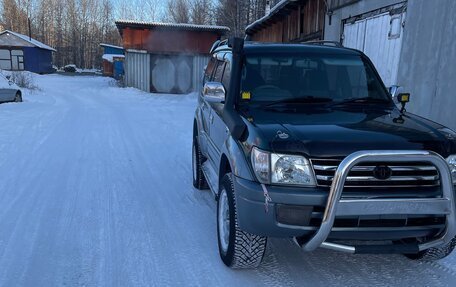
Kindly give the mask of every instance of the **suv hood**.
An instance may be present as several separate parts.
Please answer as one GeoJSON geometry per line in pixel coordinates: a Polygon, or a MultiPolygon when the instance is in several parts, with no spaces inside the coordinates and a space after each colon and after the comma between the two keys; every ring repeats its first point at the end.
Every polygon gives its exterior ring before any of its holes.
{"type": "Polygon", "coordinates": [[[249,133],[252,127],[256,141],[255,146],[276,152],[304,154],[310,157],[319,158],[342,158],[356,151],[363,150],[430,150],[438,153],[444,157],[456,153],[456,134],[449,129],[430,121],[408,113],[402,116],[397,109],[364,108],[338,109],[325,108],[299,111],[287,109],[273,109],[269,110],[251,109],[245,114],[250,126],[249,133]]]}

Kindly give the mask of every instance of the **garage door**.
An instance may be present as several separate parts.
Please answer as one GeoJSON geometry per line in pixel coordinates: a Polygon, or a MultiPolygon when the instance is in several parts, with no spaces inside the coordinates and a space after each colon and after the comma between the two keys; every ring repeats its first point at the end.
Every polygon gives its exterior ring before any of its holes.
{"type": "Polygon", "coordinates": [[[397,84],[397,78],[403,35],[403,22],[405,18],[405,12],[393,15],[389,12],[344,24],[344,30],[342,38],[344,47],[354,48],[363,51],[372,61],[375,65],[384,82],[387,87],[397,84]]]}
{"type": "Polygon", "coordinates": [[[193,56],[171,55],[154,55],[151,59],[151,91],[159,93],[174,93],[185,94],[192,91],[193,71],[193,56]]]}

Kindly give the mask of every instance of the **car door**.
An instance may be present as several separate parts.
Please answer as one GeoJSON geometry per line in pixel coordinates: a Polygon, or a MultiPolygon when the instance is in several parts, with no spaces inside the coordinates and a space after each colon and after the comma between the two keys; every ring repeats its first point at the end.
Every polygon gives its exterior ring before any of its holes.
{"type": "Polygon", "coordinates": [[[4,89],[0,88],[0,102],[6,102],[11,101],[11,91],[8,89],[4,89]]]}
{"type": "Polygon", "coordinates": [[[18,89],[15,89],[9,80],[2,75],[0,77],[0,102],[6,102],[13,101],[15,97],[17,90],[18,89]]]}
{"type": "MultiPolygon", "coordinates": [[[[217,156],[220,157],[222,148],[229,135],[229,130],[224,121],[223,120],[222,115],[224,106],[223,102],[219,104],[213,104],[213,117],[210,129],[211,133],[211,137],[214,143],[217,152],[217,156]]],[[[229,90],[231,75],[231,53],[226,53],[223,59],[224,65],[224,69],[222,77],[219,81],[223,84],[227,95],[229,90]]]]}
{"type": "MultiPolygon", "coordinates": [[[[214,125],[218,112],[219,114],[224,105],[220,104],[211,103],[209,104],[210,108],[209,121],[209,131],[208,152],[211,162],[216,170],[218,166],[218,160],[220,156],[220,150],[217,146],[217,141],[219,137],[219,132],[214,125]]],[[[225,66],[223,59],[224,54],[216,54],[217,61],[217,65],[212,78],[211,82],[222,82],[223,74],[225,66]]]]}

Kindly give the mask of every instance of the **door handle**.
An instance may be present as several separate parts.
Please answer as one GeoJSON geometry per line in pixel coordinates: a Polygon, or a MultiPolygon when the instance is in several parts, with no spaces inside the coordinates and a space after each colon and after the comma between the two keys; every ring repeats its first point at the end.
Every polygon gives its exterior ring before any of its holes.
{"type": "Polygon", "coordinates": [[[210,115],[209,120],[210,118],[210,123],[213,124],[214,120],[214,116],[212,115],[210,115]]]}

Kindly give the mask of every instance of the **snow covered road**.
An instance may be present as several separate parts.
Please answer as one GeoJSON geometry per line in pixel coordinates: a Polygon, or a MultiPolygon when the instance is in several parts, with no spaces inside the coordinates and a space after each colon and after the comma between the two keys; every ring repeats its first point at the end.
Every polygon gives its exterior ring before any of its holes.
{"type": "Polygon", "coordinates": [[[192,119],[196,100],[195,96],[151,95],[132,89],[120,89],[109,84],[109,80],[101,77],[70,77],[52,75],[36,77],[36,83],[43,91],[24,94],[25,104],[0,104],[0,286],[293,286],[456,286],[456,254],[443,261],[435,263],[417,263],[400,256],[350,255],[324,250],[304,254],[288,240],[270,240],[264,266],[256,270],[234,271],[224,267],[218,256],[216,237],[215,203],[210,193],[194,190],[191,181],[191,145],[192,119]]]}

